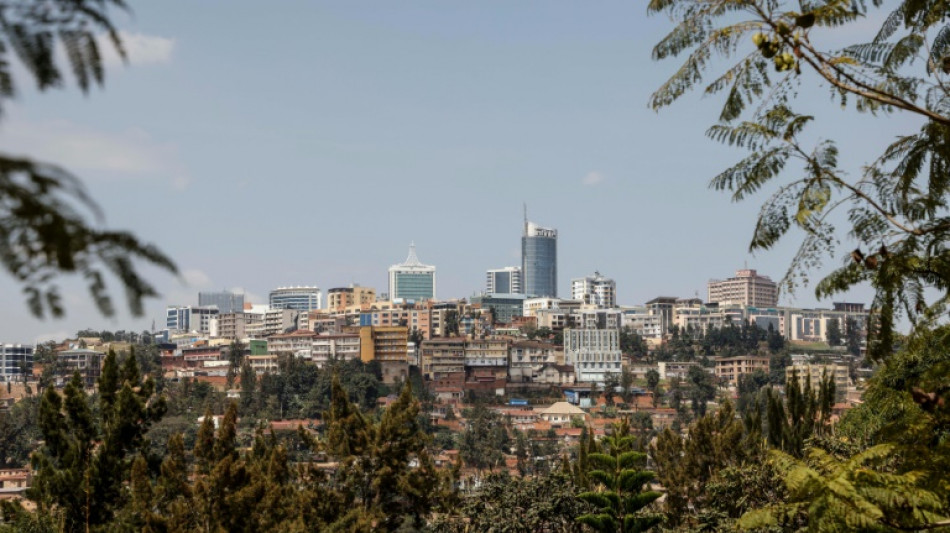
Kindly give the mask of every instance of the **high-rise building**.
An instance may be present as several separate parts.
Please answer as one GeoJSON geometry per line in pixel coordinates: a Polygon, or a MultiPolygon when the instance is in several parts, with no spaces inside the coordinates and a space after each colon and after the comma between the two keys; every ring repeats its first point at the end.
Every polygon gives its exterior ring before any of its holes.
{"type": "Polygon", "coordinates": [[[424,265],[417,257],[414,243],[410,243],[409,256],[404,263],[394,265],[389,268],[389,295],[392,300],[400,299],[417,301],[432,300],[436,299],[436,267],[431,265],[424,265]]]}
{"type": "Polygon", "coordinates": [[[524,231],[522,239],[522,276],[524,293],[529,297],[557,297],[557,230],[540,226],[526,219],[524,225],[524,231]]]}
{"type": "Polygon", "coordinates": [[[572,279],[572,300],[581,300],[584,304],[593,305],[599,308],[616,308],[616,285],[614,280],[603,276],[598,272],[595,271],[594,275],[581,278],[572,279]]]}
{"type": "Polygon", "coordinates": [[[313,286],[303,286],[299,287],[280,287],[270,292],[269,299],[269,304],[272,309],[290,309],[300,311],[309,311],[322,309],[322,296],[319,287],[313,286]]]}
{"type": "Polygon", "coordinates": [[[220,291],[216,292],[199,292],[199,307],[217,306],[220,314],[235,313],[243,312],[244,308],[244,294],[235,293],[228,291],[220,291]]]}
{"type": "Polygon", "coordinates": [[[492,269],[487,271],[486,288],[486,294],[517,294],[522,293],[522,272],[521,267],[515,266],[511,266],[498,269],[492,269]]]}
{"type": "Polygon", "coordinates": [[[725,280],[712,280],[708,282],[708,303],[731,303],[757,307],[775,307],[778,303],[778,285],[768,277],[758,275],[755,269],[736,270],[736,276],[725,280]]]}

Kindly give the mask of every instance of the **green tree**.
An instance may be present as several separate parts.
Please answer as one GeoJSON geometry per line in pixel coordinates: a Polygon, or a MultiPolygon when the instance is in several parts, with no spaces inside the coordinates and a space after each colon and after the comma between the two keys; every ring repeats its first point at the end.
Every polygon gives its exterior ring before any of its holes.
{"type": "Polygon", "coordinates": [[[658,402],[660,379],[660,373],[655,369],[651,368],[646,374],[647,388],[651,391],[653,398],[653,406],[656,407],[658,402]]]}
{"type": "Polygon", "coordinates": [[[78,372],[74,374],[61,396],[51,387],[47,388],[40,403],[39,425],[44,441],[43,446],[32,454],[32,464],[36,474],[28,495],[44,514],[53,510],[61,514],[65,531],[78,531],[108,523],[127,501],[128,495],[123,489],[123,483],[128,481],[134,457],[146,449],[145,435],[152,423],[161,418],[165,411],[164,400],[154,395],[154,384],[150,379],[142,380],[134,357],[127,357],[122,367],[118,370],[115,354],[111,353],[105,359],[99,384],[100,398],[98,410],[93,410],[83,387],[83,382],[78,372]]]}
{"type": "Polygon", "coordinates": [[[808,280],[808,270],[837,251],[836,220],[847,220],[849,238],[859,246],[846,255],[846,263],[814,286],[818,297],[831,296],[863,282],[875,287],[867,350],[874,360],[889,356],[895,347],[895,318],[905,313],[913,324],[925,325],[945,310],[950,290],[950,219],[946,212],[950,181],[946,179],[950,165],[950,89],[946,59],[950,44],[950,26],[946,25],[947,7],[941,2],[898,1],[877,31],[863,23],[869,5],[877,9],[883,2],[854,2],[850,0],[821,0],[805,3],[788,0],[734,0],[710,3],[703,0],[650,0],[648,12],[669,14],[676,27],[652,49],[655,60],[686,54],[685,63],[652,95],[651,106],[660,109],[702,84],[711,70],[722,68],[705,86],[705,93],[726,93],[719,121],[706,132],[711,139],[747,150],[749,156],[712,178],[712,188],[729,191],[737,202],[771,185],[753,233],[750,250],[770,249],[793,228],[805,234],[782,285],[790,291],[808,280]],[[794,111],[800,87],[816,80],[857,112],[905,115],[919,120],[918,131],[893,131],[894,140],[879,156],[854,173],[840,167],[841,155],[833,139],[812,140],[806,131],[822,118],[794,111]],[[836,49],[824,48],[818,43],[865,37],[836,49]]]}
{"type": "Polygon", "coordinates": [[[640,468],[645,461],[646,454],[634,450],[635,437],[629,433],[629,425],[624,421],[615,425],[612,434],[602,438],[603,453],[590,453],[587,458],[591,469],[586,473],[598,488],[594,491],[587,491],[579,494],[578,498],[592,505],[596,510],[580,515],[577,520],[597,531],[627,533],[647,531],[661,522],[660,515],[643,511],[663,494],[645,489],[645,486],[655,477],[654,473],[640,468]]]}
{"type": "Polygon", "coordinates": [[[828,344],[833,347],[840,346],[842,342],[843,338],[840,326],[839,321],[834,319],[829,321],[825,337],[828,344]]]}
{"type": "MultiPolygon", "coordinates": [[[[61,274],[76,274],[84,280],[100,312],[108,316],[114,314],[115,306],[106,282],[111,273],[124,290],[130,310],[136,315],[143,314],[143,299],[158,294],[136,269],[136,261],[142,261],[173,273],[178,272],[173,262],[153,245],[143,243],[128,232],[100,229],[102,212],[85,190],[78,178],[56,165],[0,154],[0,264],[22,286],[30,311],[37,317],[63,315],[64,309],[57,281],[61,274]]],[[[115,9],[126,9],[121,0],[53,0],[17,2],[4,6],[0,28],[0,107],[15,95],[14,72],[25,72],[40,91],[63,86],[63,57],[81,91],[86,93],[95,85],[103,85],[105,72],[98,37],[105,34],[118,54],[125,59],[125,51],[119,33],[110,21],[115,9]],[[14,57],[24,69],[14,69],[14,57]]]]}

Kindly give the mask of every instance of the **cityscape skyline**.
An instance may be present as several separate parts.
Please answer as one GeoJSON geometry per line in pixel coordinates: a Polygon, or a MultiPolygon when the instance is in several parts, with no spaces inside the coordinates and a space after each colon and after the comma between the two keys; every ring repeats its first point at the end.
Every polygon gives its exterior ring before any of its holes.
{"type": "MultiPolygon", "coordinates": [[[[387,269],[413,239],[439,271],[438,297],[468,297],[483,286],[486,268],[518,264],[522,201],[531,205],[531,217],[559,229],[557,294],[569,294],[569,279],[599,270],[617,281],[617,302],[642,302],[661,294],[703,295],[709,278],[723,276],[744,265],[780,279],[794,254],[796,234],[770,252],[751,255],[747,250],[759,204],[754,200],[733,204],[728,196],[706,188],[709,179],[739,156],[704,137],[705,125],[715,122],[719,110],[696,94],[657,115],[645,105],[649,96],[677,65],[652,62],[649,51],[665,32],[664,25],[643,16],[643,7],[613,0],[596,5],[494,2],[489,6],[433,6],[422,1],[367,6],[297,3],[285,10],[263,10],[258,3],[236,0],[226,24],[215,7],[172,0],[160,6],[136,0],[129,3],[136,17],[115,20],[129,40],[130,66],[109,60],[104,88],[85,96],[72,88],[40,94],[24,84],[0,125],[0,141],[8,153],[50,161],[76,173],[102,207],[109,227],[127,229],[166,252],[180,266],[180,278],[145,268],[143,272],[162,296],[147,301],[143,317],[130,317],[120,291],[112,290],[119,311],[114,318],[101,317],[81,280],[63,281],[64,320],[31,318],[19,285],[3,276],[0,286],[12,303],[0,311],[0,320],[26,341],[72,334],[80,328],[146,330],[170,302],[190,303],[199,291],[243,288],[249,299],[263,303],[273,287],[314,284],[328,288],[358,283],[385,291],[387,269]],[[301,224],[302,213],[319,215],[301,224]],[[268,37],[249,41],[251,33],[268,37]]],[[[817,89],[807,107],[814,107],[822,137],[840,139],[841,165],[856,169],[889,140],[873,117],[843,113],[817,89]]],[[[813,282],[839,263],[849,244],[845,238],[835,256],[808,276],[813,282]]],[[[797,291],[795,305],[817,306],[811,285],[797,291]]],[[[871,301],[870,289],[840,299],[871,301]]]]}

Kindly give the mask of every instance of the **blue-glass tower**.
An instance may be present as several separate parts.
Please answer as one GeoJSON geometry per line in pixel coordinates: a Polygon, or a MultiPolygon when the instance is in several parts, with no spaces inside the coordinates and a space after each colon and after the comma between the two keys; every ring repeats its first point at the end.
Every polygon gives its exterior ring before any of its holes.
{"type": "Polygon", "coordinates": [[[545,228],[525,220],[522,242],[522,261],[523,293],[529,297],[557,297],[557,229],[545,228]]]}

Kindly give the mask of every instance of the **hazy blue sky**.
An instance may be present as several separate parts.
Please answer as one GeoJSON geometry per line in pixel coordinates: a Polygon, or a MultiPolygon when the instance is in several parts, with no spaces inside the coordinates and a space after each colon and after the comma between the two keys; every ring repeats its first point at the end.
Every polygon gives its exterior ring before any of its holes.
{"type": "MultiPolygon", "coordinates": [[[[150,302],[146,318],[98,316],[80,285],[67,284],[68,318],[40,322],[29,317],[17,286],[3,278],[2,342],[28,342],[45,335],[65,336],[85,327],[141,330],[162,322],[165,304],[197,304],[197,291],[241,287],[260,302],[274,286],[314,284],[324,289],[356,282],[386,291],[387,267],[404,259],[413,240],[421,261],[438,266],[439,297],[465,297],[484,288],[485,269],[519,264],[522,201],[534,222],[559,229],[559,291],[568,294],[570,279],[597,271],[616,279],[621,304],[638,304],[658,295],[704,296],[707,279],[726,277],[746,265],[778,280],[784,274],[795,240],[773,252],[748,255],[747,246],[761,197],[739,204],[706,187],[710,178],[743,154],[707,140],[703,131],[717,118],[721,99],[693,94],[658,114],[646,107],[649,95],[679,64],[651,61],[651,46],[672,27],[666,19],[646,16],[643,2],[351,2],[182,2],[132,2],[133,16],[117,15],[131,53],[130,67],[110,61],[105,88],[84,96],[75,88],[36,95],[20,75],[19,96],[0,123],[0,149],[58,162],[80,175],[106,212],[109,226],[128,229],[165,250],[180,264],[182,279],[152,274],[164,297],[150,302]]],[[[821,91],[803,91],[821,118],[814,135],[841,140],[844,161],[853,173],[895,134],[895,118],[856,118],[821,91]]],[[[783,302],[806,306],[817,305],[810,288],[783,302]]],[[[868,301],[868,290],[840,298],[868,301]]]]}

